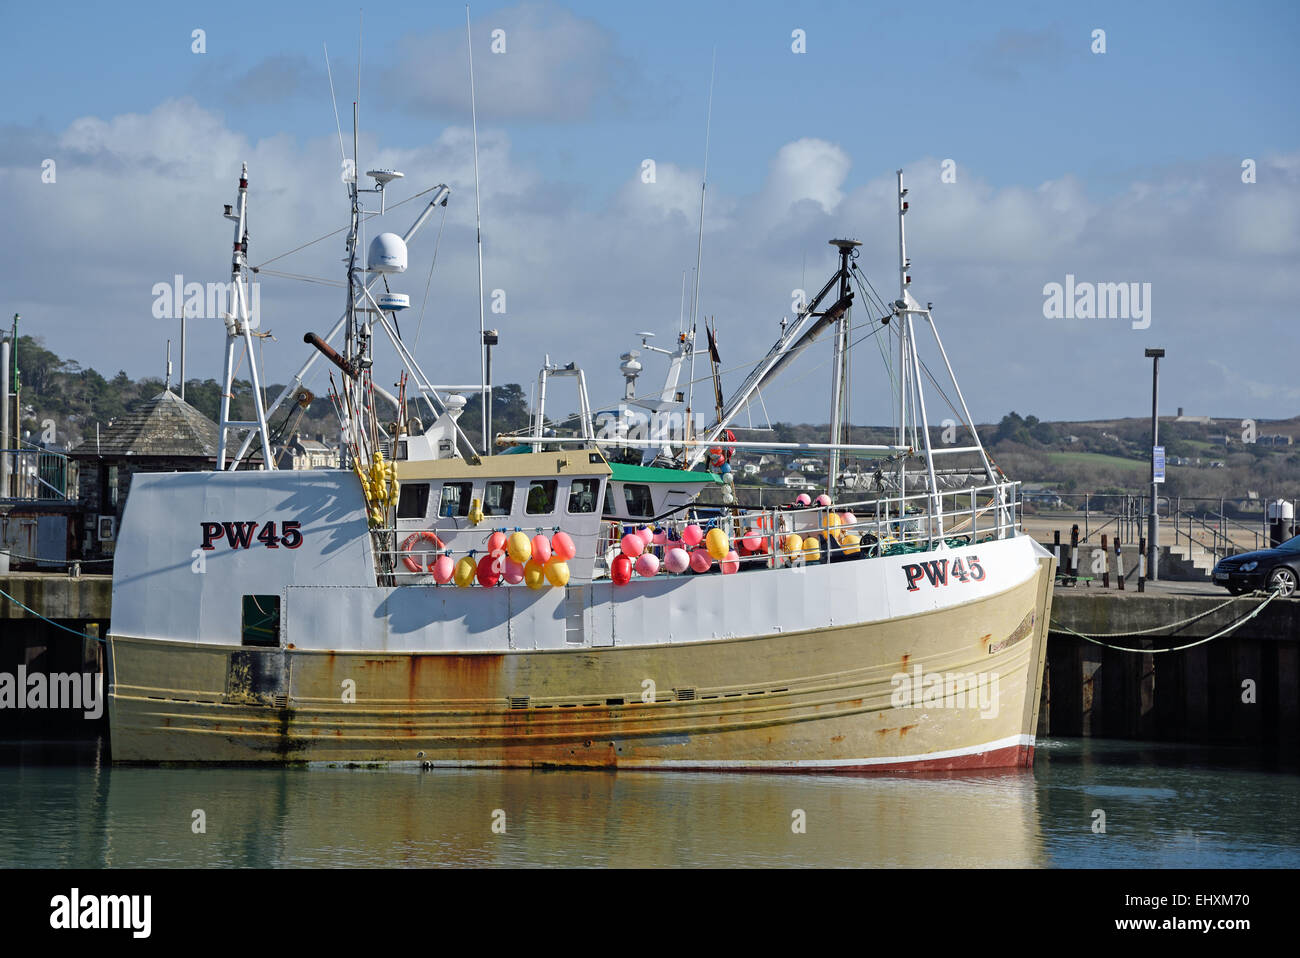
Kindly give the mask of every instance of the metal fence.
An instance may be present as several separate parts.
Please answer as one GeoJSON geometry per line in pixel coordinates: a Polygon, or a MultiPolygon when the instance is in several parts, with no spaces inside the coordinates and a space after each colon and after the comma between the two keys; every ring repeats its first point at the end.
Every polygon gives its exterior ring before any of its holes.
{"type": "Polygon", "coordinates": [[[78,464],[63,454],[41,449],[0,449],[0,476],[8,480],[0,488],[0,499],[27,501],[69,501],[78,499],[78,464]]]}
{"type": "MultiPolygon", "coordinates": [[[[1265,496],[1257,498],[1159,496],[1157,502],[1157,515],[1162,535],[1162,544],[1191,553],[1201,551],[1218,559],[1236,552],[1267,548],[1273,532],[1267,504],[1289,501],[1294,515],[1300,515],[1300,500],[1265,496]]],[[[1136,543],[1147,535],[1152,501],[1151,495],[1063,494],[1048,492],[1024,493],[1025,514],[1035,520],[1072,522],[1080,525],[1081,542],[1089,542],[1105,532],[1118,537],[1125,543],[1136,543]]]]}

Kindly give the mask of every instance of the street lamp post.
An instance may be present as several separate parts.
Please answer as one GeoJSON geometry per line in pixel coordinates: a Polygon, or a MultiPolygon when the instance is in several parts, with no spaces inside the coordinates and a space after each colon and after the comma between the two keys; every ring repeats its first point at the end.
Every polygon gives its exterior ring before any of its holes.
{"type": "Polygon", "coordinates": [[[1146,348],[1145,357],[1153,359],[1152,430],[1151,471],[1150,471],[1152,499],[1148,522],[1148,580],[1158,580],[1159,525],[1158,520],[1158,495],[1159,483],[1164,477],[1157,478],[1156,465],[1156,450],[1159,444],[1158,433],[1158,381],[1159,359],[1165,356],[1165,350],[1161,348],[1146,348]]]}

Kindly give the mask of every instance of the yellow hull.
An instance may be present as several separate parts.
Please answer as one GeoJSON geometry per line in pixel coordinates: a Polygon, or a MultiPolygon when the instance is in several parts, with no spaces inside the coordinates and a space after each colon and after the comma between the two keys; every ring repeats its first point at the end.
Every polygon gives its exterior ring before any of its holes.
{"type": "Polygon", "coordinates": [[[110,636],[110,720],[113,760],[119,762],[412,762],[437,766],[598,767],[797,770],[995,767],[1030,763],[1044,667],[1053,560],[1043,558],[1030,580],[1002,593],[945,609],[871,624],[695,643],[567,650],[409,654],[245,648],[110,636]]]}

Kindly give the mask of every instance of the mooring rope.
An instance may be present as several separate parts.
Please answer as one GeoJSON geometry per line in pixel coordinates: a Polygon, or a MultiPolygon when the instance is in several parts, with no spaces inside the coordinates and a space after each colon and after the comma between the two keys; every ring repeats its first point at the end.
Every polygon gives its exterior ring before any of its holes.
{"type": "Polygon", "coordinates": [[[1147,629],[1127,632],[1105,633],[1092,633],[1087,635],[1093,638],[1115,638],[1147,635],[1167,629],[1172,629],[1193,622],[1210,615],[1236,602],[1251,598],[1253,596],[1238,596],[1229,599],[1219,605],[1198,614],[1185,619],[1147,629]]]}
{"type": "Polygon", "coordinates": [[[55,627],[71,634],[101,642],[105,641],[103,637],[90,635],[64,626],[29,608],[12,596],[0,589],[0,595],[25,611],[55,627]]]}
{"type": "MultiPolygon", "coordinates": [[[[1145,654],[1156,654],[1183,650],[1207,643],[1234,631],[1255,617],[1272,601],[1279,596],[1279,592],[1273,591],[1255,609],[1238,621],[1209,637],[1175,647],[1160,649],[1148,649],[1123,647],[1104,642],[1095,637],[1078,632],[1058,623],[1052,623],[1058,629],[1087,641],[1113,650],[1145,654]]],[[[1216,610],[1212,610],[1194,618],[1200,618],[1216,610]]],[[[1130,634],[1144,634],[1152,630],[1146,630],[1142,633],[1127,633],[1130,634]]],[[[1229,603],[1216,607],[1221,609],[1229,603]]],[[[1162,628],[1173,628],[1171,624],[1162,628]]]]}

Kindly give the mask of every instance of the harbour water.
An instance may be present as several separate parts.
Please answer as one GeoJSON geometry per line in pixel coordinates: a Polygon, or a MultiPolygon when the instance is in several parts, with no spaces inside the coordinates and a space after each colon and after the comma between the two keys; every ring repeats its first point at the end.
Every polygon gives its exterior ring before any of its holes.
{"type": "Polygon", "coordinates": [[[1252,751],[1071,739],[1040,742],[1034,769],[983,773],[867,776],[316,768],[111,767],[100,743],[73,748],[29,743],[0,745],[0,867],[339,867],[418,866],[807,867],[1191,867],[1300,868],[1300,774],[1271,755],[1252,751]]]}

